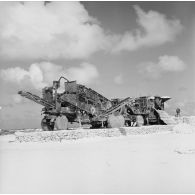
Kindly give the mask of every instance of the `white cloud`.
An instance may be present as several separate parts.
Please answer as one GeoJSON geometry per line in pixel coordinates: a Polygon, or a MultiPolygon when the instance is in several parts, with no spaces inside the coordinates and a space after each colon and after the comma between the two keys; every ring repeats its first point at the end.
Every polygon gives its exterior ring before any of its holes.
{"type": "Polygon", "coordinates": [[[25,70],[19,67],[15,67],[15,68],[2,69],[0,73],[0,75],[4,80],[9,81],[20,83],[25,77],[26,76],[28,76],[28,71],[25,70]]]}
{"type": "Polygon", "coordinates": [[[123,78],[122,74],[117,75],[114,79],[114,82],[117,84],[122,84],[123,82],[123,78]]]}
{"type": "Polygon", "coordinates": [[[186,66],[186,64],[177,56],[171,56],[163,55],[165,56],[160,56],[157,63],[152,62],[148,62],[142,63],[138,66],[138,71],[146,77],[153,78],[151,79],[156,79],[160,77],[161,75],[162,74],[166,72],[180,72],[185,70],[186,66]]]}
{"type": "Polygon", "coordinates": [[[145,62],[141,63],[139,66],[138,64],[138,69],[139,73],[143,75],[144,77],[148,78],[155,79],[159,78],[161,74],[161,70],[158,65],[158,63],[155,64],[154,62],[145,62]]]}
{"type": "Polygon", "coordinates": [[[151,11],[146,12],[143,10],[138,6],[134,6],[137,16],[137,22],[140,28],[133,31],[127,31],[123,36],[119,35],[118,37],[118,41],[117,46],[113,48],[113,52],[118,52],[123,50],[132,51],[140,48],[144,46],[148,46],[149,47],[153,46],[157,46],[174,40],[176,35],[182,30],[182,26],[179,20],[175,19],[167,19],[167,18],[164,14],[158,13],[160,12],[149,10],[151,11]]]}
{"type": "Polygon", "coordinates": [[[1,2],[0,7],[0,40],[1,44],[0,49],[2,56],[14,58],[52,59],[59,58],[84,58],[89,56],[93,53],[105,47],[106,42],[103,30],[97,23],[96,19],[92,18],[82,4],[78,2],[55,2],[47,3],[46,7],[43,2],[24,2],[23,4],[18,2],[1,2]]]}
{"type": "MultiPolygon", "coordinates": [[[[70,80],[76,80],[80,83],[84,84],[88,84],[90,83],[99,76],[99,75],[98,71],[94,65],[87,63],[83,63],[79,65],[81,66],[66,68],[66,69],[62,66],[53,64],[48,62],[40,62],[42,63],[37,63],[31,64],[28,70],[25,70],[19,67],[10,68],[6,69],[2,69],[0,72],[0,76],[3,80],[21,85],[22,86],[23,86],[27,83],[29,83],[34,88],[39,90],[44,87],[47,86],[52,85],[53,80],[57,80],[60,76],[64,76],[68,78],[70,80]]],[[[15,98],[17,102],[17,97],[15,97],[15,98]]]]}
{"type": "Polygon", "coordinates": [[[174,40],[175,36],[181,31],[182,27],[179,20],[175,19],[167,19],[165,15],[164,15],[155,11],[144,12],[140,7],[136,6],[134,7],[137,15],[137,22],[140,28],[128,31],[122,35],[117,35],[111,32],[110,33],[106,33],[99,23],[99,21],[88,14],[88,12],[82,4],[78,2],[51,2],[44,5],[44,2],[26,2],[22,3],[16,2],[0,2],[0,58],[25,59],[36,59],[47,60],[61,58],[69,59],[86,58],[96,52],[101,50],[118,52],[124,50],[132,51],[140,48],[143,46],[156,46],[174,40]]]}
{"type": "Polygon", "coordinates": [[[90,83],[90,81],[91,81],[95,78],[97,78],[99,74],[95,66],[87,63],[83,63],[79,66],[81,67],[72,67],[67,70],[67,77],[73,80],[77,80],[81,83],[90,83]]]}
{"type": "Polygon", "coordinates": [[[183,61],[176,56],[171,56],[163,55],[165,56],[160,56],[159,59],[159,66],[163,71],[167,71],[174,72],[183,71],[186,67],[186,66],[183,61]]]}

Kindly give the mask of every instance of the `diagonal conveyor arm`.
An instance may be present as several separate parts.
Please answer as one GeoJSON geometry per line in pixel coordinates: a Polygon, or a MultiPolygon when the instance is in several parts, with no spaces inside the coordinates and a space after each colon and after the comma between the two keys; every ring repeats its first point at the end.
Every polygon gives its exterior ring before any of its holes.
{"type": "Polygon", "coordinates": [[[100,116],[103,117],[104,117],[109,115],[113,113],[124,106],[125,105],[126,105],[132,102],[132,100],[129,96],[128,98],[126,98],[123,100],[118,104],[116,106],[112,106],[110,109],[106,110],[107,111],[100,116]]]}
{"type": "Polygon", "coordinates": [[[20,91],[17,93],[24,97],[33,101],[45,107],[51,108],[55,108],[55,105],[53,103],[49,103],[49,102],[41,98],[40,97],[29,92],[24,91],[20,91]]]}

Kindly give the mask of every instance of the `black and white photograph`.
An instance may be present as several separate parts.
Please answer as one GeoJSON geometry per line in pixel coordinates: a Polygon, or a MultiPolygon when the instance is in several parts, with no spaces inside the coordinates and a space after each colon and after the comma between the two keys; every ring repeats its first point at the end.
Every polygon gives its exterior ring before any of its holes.
{"type": "Polygon", "coordinates": [[[36,1],[0,1],[0,194],[195,194],[195,18],[195,1],[36,1]]]}

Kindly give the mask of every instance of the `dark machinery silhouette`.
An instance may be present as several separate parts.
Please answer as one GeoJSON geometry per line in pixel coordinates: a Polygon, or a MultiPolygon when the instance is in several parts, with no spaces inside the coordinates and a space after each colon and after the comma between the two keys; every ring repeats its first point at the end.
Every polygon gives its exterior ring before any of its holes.
{"type": "Polygon", "coordinates": [[[49,87],[42,88],[42,98],[29,92],[19,91],[18,94],[35,102],[43,106],[42,113],[43,111],[44,116],[41,123],[42,129],[47,131],[58,130],[64,130],[68,129],[70,123],[76,123],[80,126],[84,124],[90,124],[92,128],[98,128],[130,126],[138,126],[156,124],[174,124],[174,122],[168,114],[164,110],[164,102],[170,99],[169,97],[149,96],[140,97],[134,98],[128,97],[124,99],[114,99],[110,100],[98,93],[92,89],[80,84],[75,81],[70,81],[64,77],[60,77],[59,81],[53,81],[53,86],[49,87]],[[61,78],[65,80],[63,92],[58,92],[60,86],[60,82],[61,78]]]}

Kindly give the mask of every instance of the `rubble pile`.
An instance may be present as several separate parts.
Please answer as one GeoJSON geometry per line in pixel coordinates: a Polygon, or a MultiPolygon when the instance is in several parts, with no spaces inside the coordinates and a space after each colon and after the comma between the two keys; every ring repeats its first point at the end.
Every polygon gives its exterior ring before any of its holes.
{"type": "Polygon", "coordinates": [[[195,126],[195,116],[192,116],[188,117],[183,117],[183,122],[193,126],[195,126]]]}
{"type": "Polygon", "coordinates": [[[173,132],[178,133],[186,134],[193,133],[195,132],[195,126],[185,123],[181,123],[177,124],[177,125],[173,127],[173,132]]]}
{"type": "Polygon", "coordinates": [[[174,117],[174,121],[175,120],[177,124],[183,123],[188,124],[194,126],[195,126],[195,116],[184,116],[180,117],[174,117]]]}
{"type": "Polygon", "coordinates": [[[15,135],[15,141],[18,142],[41,142],[56,141],[60,142],[63,140],[74,140],[83,138],[96,137],[115,137],[133,135],[146,134],[162,132],[174,130],[172,125],[154,125],[152,126],[132,127],[113,128],[107,129],[82,129],[70,130],[52,131],[32,132],[16,132],[15,135]]]}

